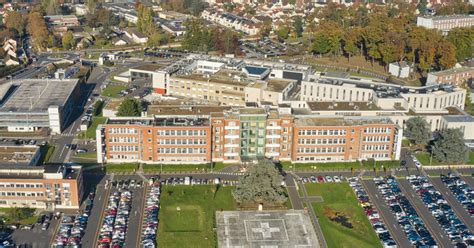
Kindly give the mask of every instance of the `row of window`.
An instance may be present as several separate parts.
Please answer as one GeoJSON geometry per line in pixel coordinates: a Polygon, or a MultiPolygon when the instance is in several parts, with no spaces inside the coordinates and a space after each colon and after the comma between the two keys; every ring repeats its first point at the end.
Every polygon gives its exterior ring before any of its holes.
{"type": "Polygon", "coordinates": [[[207,153],[207,149],[205,148],[158,148],[157,151],[160,154],[205,154],[207,153]]]}
{"type": "Polygon", "coordinates": [[[333,139],[298,139],[298,144],[308,144],[306,145],[313,144],[311,145],[318,144],[345,144],[346,140],[347,139],[341,138],[337,138],[333,139]]]}
{"type": "Polygon", "coordinates": [[[138,142],[138,138],[136,137],[110,137],[109,140],[109,142],[114,143],[134,143],[138,142]]]}
{"type": "Polygon", "coordinates": [[[158,139],[157,142],[157,144],[164,145],[203,145],[207,144],[207,140],[205,139],[158,139]]]}
{"type": "Polygon", "coordinates": [[[391,128],[386,128],[378,127],[376,128],[366,128],[364,129],[364,133],[391,133],[391,128]]]}
{"type": "Polygon", "coordinates": [[[364,142],[386,142],[390,141],[390,136],[365,136],[363,139],[364,142]]]}
{"type": "Polygon", "coordinates": [[[307,136],[311,136],[322,135],[326,136],[327,135],[336,135],[334,136],[342,135],[346,135],[346,130],[299,130],[298,133],[298,135],[307,136]]]}
{"type": "Polygon", "coordinates": [[[122,159],[137,160],[138,158],[138,156],[136,155],[130,155],[116,154],[112,154],[111,156],[110,154],[110,159],[122,159]]]}
{"type": "Polygon", "coordinates": [[[390,145],[386,144],[388,145],[363,145],[362,148],[363,151],[388,151],[390,149],[390,145]]]}
{"type": "Polygon", "coordinates": [[[0,196],[11,196],[28,197],[43,197],[44,195],[44,193],[40,192],[8,192],[0,191],[0,196]]]}
{"type": "Polygon", "coordinates": [[[0,188],[42,188],[43,186],[43,184],[35,183],[37,184],[30,184],[8,183],[0,183],[0,188]]]}
{"type": "Polygon", "coordinates": [[[138,146],[110,146],[110,151],[113,152],[134,152],[138,151],[138,146]]]}
{"type": "Polygon", "coordinates": [[[207,131],[205,130],[158,130],[157,133],[158,135],[171,136],[203,136],[207,135],[207,131]]]}
{"type": "Polygon", "coordinates": [[[135,128],[109,128],[108,131],[111,134],[137,134],[138,132],[139,131],[135,128]]]}
{"type": "Polygon", "coordinates": [[[319,153],[340,153],[344,152],[344,147],[333,147],[325,148],[327,147],[317,148],[312,147],[310,148],[301,148],[301,147],[297,149],[298,154],[299,153],[312,153],[310,154],[319,153]]]}

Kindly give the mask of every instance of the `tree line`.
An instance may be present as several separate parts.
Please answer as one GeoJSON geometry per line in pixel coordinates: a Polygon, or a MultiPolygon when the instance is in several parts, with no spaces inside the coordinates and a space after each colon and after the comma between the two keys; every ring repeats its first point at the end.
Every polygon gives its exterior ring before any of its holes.
{"type": "Polygon", "coordinates": [[[347,7],[343,5],[329,4],[326,8],[320,9],[312,18],[320,19],[319,23],[310,22],[307,26],[307,31],[312,33],[312,45],[309,51],[321,55],[329,55],[334,57],[345,56],[348,60],[355,55],[364,56],[373,63],[377,60],[387,67],[389,63],[405,60],[413,64],[418,71],[425,72],[432,70],[441,70],[453,67],[457,61],[472,56],[474,43],[474,28],[461,28],[453,29],[446,38],[438,30],[431,30],[416,26],[415,6],[401,4],[396,7],[377,7],[369,11],[363,7],[347,7]]]}
{"type": "Polygon", "coordinates": [[[184,35],[181,43],[183,48],[188,50],[205,52],[212,51],[218,51],[222,53],[230,53],[239,54],[238,45],[239,34],[229,29],[215,26],[211,27],[207,26],[202,19],[193,19],[188,21],[184,24],[186,27],[186,31],[184,35]]]}

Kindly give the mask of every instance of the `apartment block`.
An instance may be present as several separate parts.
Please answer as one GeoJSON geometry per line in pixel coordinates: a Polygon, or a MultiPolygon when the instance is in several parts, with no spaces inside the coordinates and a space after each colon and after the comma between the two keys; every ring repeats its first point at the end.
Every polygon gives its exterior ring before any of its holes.
{"type": "Polygon", "coordinates": [[[107,123],[97,128],[97,150],[98,162],[132,162],[177,164],[182,163],[207,163],[212,162],[243,163],[264,158],[280,161],[306,162],[315,161],[351,161],[371,158],[381,160],[399,159],[402,130],[388,118],[341,117],[337,118],[324,118],[292,113],[290,106],[281,106],[275,109],[263,108],[230,108],[213,111],[213,109],[200,108],[190,110],[186,117],[180,111],[174,115],[165,110],[157,114],[160,116],[132,119],[109,119],[107,123]]]}
{"type": "Polygon", "coordinates": [[[211,143],[211,130],[208,119],[200,118],[158,118],[151,120],[127,120],[121,119],[109,120],[107,124],[98,128],[97,133],[97,144],[98,162],[118,162],[139,161],[145,163],[206,163],[211,161],[211,155],[210,151],[211,143]]]}
{"type": "Polygon", "coordinates": [[[417,26],[421,26],[430,29],[437,29],[446,32],[454,28],[463,27],[470,27],[474,26],[474,15],[445,15],[443,16],[421,16],[417,17],[417,26]]]}
{"type": "Polygon", "coordinates": [[[39,147],[33,146],[1,145],[0,148],[0,154],[3,160],[0,166],[0,207],[27,207],[51,210],[58,209],[79,209],[83,193],[82,170],[81,166],[68,166],[60,164],[56,164],[38,165],[41,154],[39,147]]]}
{"type": "Polygon", "coordinates": [[[300,118],[295,121],[294,130],[292,161],[300,162],[353,161],[351,160],[369,159],[384,160],[399,159],[399,155],[401,147],[402,130],[397,128],[395,124],[388,119],[344,118],[300,118]]]}

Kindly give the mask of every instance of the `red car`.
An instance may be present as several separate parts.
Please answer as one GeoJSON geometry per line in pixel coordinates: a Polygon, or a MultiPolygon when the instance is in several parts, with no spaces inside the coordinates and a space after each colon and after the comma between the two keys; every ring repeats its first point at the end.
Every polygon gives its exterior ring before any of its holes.
{"type": "Polygon", "coordinates": [[[318,176],[317,179],[318,183],[324,183],[324,177],[322,176],[318,176]]]}

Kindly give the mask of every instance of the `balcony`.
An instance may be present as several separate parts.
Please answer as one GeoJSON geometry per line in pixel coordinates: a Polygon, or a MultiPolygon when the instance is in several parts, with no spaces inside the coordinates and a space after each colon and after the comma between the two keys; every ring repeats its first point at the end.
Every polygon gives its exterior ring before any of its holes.
{"type": "Polygon", "coordinates": [[[280,144],[268,144],[268,143],[264,146],[267,147],[280,147],[280,144]]]}
{"type": "Polygon", "coordinates": [[[224,147],[225,147],[228,148],[226,147],[233,148],[234,147],[235,148],[239,147],[239,144],[237,143],[227,143],[229,144],[225,144],[224,147]]]}
{"type": "Polygon", "coordinates": [[[280,126],[267,126],[266,129],[269,130],[280,130],[283,128],[280,126]]]}
{"type": "Polygon", "coordinates": [[[235,139],[239,138],[239,135],[237,134],[226,134],[224,137],[227,139],[235,139]]]}

